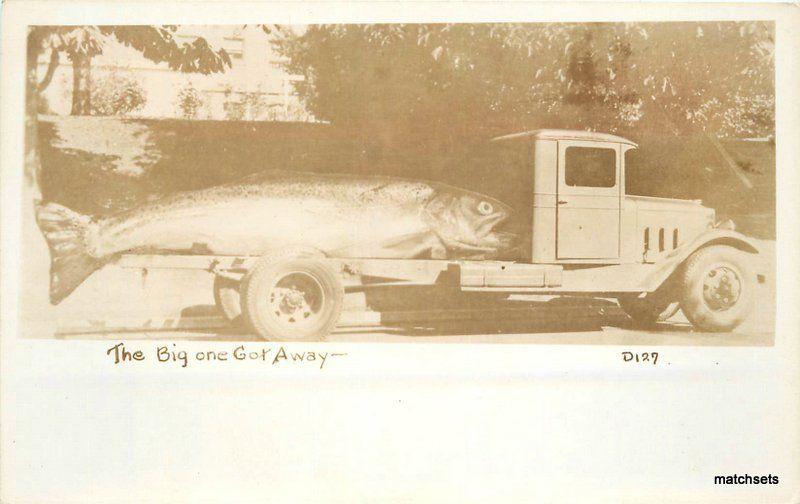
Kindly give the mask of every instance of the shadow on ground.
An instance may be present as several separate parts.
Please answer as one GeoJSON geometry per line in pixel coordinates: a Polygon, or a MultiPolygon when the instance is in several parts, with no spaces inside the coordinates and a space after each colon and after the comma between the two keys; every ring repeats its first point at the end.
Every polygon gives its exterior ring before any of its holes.
{"type": "MultiPolygon", "coordinates": [[[[436,337],[463,336],[561,334],[595,332],[606,330],[615,330],[637,332],[646,331],[650,334],[668,333],[691,335],[693,327],[679,316],[669,321],[649,326],[645,328],[634,323],[623,314],[615,302],[601,299],[556,298],[546,302],[506,301],[501,307],[499,301],[495,306],[467,309],[452,309],[429,313],[430,318],[426,320],[423,311],[399,311],[373,312],[380,320],[373,323],[344,323],[337,327],[330,339],[346,341],[348,335],[379,334],[410,338],[421,337],[427,338],[436,337]]],[[[220,318],[215,305],[196,305],[182,310],[181,317],[189,319],[216,317],[220,326],[213,329],[220,340],[259,341],[258,337],[248,332],[239,319],[233,324],[220,318]]],[[[186,329],[188,337],[190,333],[207,334],[208,328],[186,329]]]]}

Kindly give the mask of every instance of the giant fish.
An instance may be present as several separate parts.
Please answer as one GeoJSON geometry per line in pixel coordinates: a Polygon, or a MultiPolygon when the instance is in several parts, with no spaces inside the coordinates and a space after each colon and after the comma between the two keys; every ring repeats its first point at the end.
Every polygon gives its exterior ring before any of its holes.
{"type": "Polygon", "coordinates": [[[106,218],[94,219],[53,202],[37,206],[37,222],[48,243],[51,256],[50,281],[50,301],[57,305],[95,271],[125,253],[197,253],[219,255],[260,255],[271,249],[297,245],[313,247],[330,257],[346,258],[443,259],[465,258],[488,259],[500,257],[515,247],[516,234],[505,229],[513,216],[510,207],[490,197],[439,183],[395,178],[280,172],[263,172],[232,183],[191,192],[176,193],[156,201],[106,218]]]}

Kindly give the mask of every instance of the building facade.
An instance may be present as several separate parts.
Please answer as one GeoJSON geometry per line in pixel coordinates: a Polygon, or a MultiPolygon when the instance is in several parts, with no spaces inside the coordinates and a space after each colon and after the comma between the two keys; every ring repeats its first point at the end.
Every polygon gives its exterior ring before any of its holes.
{"type": "MultiPolygon", "coordinates": [[[[176,41],[190,43],[198,36],[205,38],[213,48],[224,48],[230,56],[232,65],[225,73],[207,75],[182,73],[169,69],[166,63],[156,64],[145,58],[137,51],[121,44],[111,37],[104,41],[103,53],[93,58],[91,68],[92,95],[98,99],[116,85],[135,88],[144,98],[144,103],[137,109],[124,115],[131,117],[237,120],[315,121],[297,97],[292,83],[304,77],[287,74],[282,65],[286,60],[274,50],[269,36],[259,26],[182,26],[175,34],[176,41]]],[[[42,95],[41,113],[63,115],[70,114],[72,97],[72,64],[65,55],[61,53],[61,61],[50,84],[42,95]]],[[[47,70],[49,55],[46,50],[39,63],[40,79],[47,70]]]]}

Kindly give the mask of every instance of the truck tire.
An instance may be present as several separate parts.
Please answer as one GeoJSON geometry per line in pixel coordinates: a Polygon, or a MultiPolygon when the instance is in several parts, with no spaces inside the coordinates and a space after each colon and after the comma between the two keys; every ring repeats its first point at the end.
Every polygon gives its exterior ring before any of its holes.
{"type": "Polygon", "coordinates": [[[639,298],[636,294],[618,297],[618,303],[623,311],[636,323],[643,326],[650,326],[660,322],[664,322],[676,314],[680,307],[678,301],[671,301],[655,300],[651,297],[639,298]]]}
{"type": "Polygon", "coordinates": [[[756,277],[751,266],[748,254],[731,246],[721,245],[713,245],[699,250],[693,253],[684,264],[680,273],[681,297],[681,308],[687,318],[697,329],[713,332],[730,332],[744,321],[752,309],[755,297],[756,277]]]}
{"type": "Polygon", "coordinates": [[[290,249],[266,255],[259,259],[243,279],[241,290],[241,304],[243,317],[248,327],[257,335],[267,340],[288,341],[321,341],[334,327],[342,310],[344,290],[339,274],[317,254],[305,249],[290,249]]]}
{"type": "Polygon", "coordinates": [[[234,326],[240,326],[242,322],[241,317],[242,316],[239,288],[241,283],[226,277],[216,276],[214,282],[213,291],[216,306],[220,313],[234,326]]]}

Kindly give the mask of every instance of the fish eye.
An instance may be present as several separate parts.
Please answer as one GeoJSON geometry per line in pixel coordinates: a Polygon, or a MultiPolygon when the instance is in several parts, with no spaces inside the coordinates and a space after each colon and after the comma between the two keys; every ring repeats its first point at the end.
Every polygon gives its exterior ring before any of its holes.
{"type": "Polygon", "coordinates": [[[493,208],[492,204],[486,201],[481,201],[478,205],[478,212],[483,215],[487,216],[491,214],[493,212],[493,208]]]}

